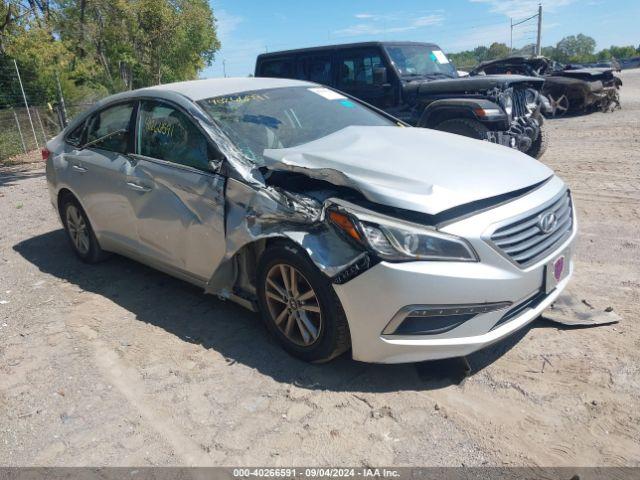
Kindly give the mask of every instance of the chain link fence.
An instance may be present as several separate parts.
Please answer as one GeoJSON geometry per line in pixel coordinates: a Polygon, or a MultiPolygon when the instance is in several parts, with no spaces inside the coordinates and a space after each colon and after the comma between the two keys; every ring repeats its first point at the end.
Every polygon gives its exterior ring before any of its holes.
{"type": "MultiPolygon", "coordinates": [[[[64,128],[65,118],[68,122],[76,115],[93,105],[89,103],[67,105],[63,112],[62,101],[62,92],[59,91],[57,101],[44,104],[33,104],[31,99],[44,97],[42,92],[33,87],[34,82],[27,81],[23,84],[23,77],[20,73],[19,63],[5,60],[0,67],[0,163],[8,164],[34,161],[40,158],[40,150],[48,140],[58,134],[64,128]]],[[[28,78],[24,80],[34,80],[28,78]]]]}
{"type": "MultiPolygon", "coordinates": [[[[58,104],[44,106],[12,107],[0,109],[0,162],[11,163],[12,158],[16,161],[23,161],[25,155],[30,158],[39,156],[39,151],[46,143],[50,139],[59,133],[64,127],[58,104]]],[[[86,104],[71,105],[66,108],[69,121],[76,115],[89,108],[93,104],[86,104]]]]}

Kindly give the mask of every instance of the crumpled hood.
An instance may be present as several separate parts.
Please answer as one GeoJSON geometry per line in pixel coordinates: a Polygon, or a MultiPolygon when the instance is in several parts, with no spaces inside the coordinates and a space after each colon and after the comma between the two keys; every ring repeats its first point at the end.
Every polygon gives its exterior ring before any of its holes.
{"type": "Polygon", "coordinates": [[[452,79],[442,79],[427,81],[416,80],[410,84],[418,83],[418,93],[423,95],[427,94],[446,93],[461,93],[472,92],[496,88],[505,89],[520,84],[540,88],[544,82],[544,79],[533,77],[518,75],[485,75],[480,76],[469,76],[452,79]]]}
{"type": "Polygon", "coordinates": [[[360,192],[370,201],[386,205],[434,215],[454,207],[518,190],[540,182],[554,175],[549,168],[528,156],[513,149],[456,135],[423,128],[375,127],[350,126],[320,139],[296,147],[264,150],[265,166],[272,170],[297,172],[313,178],[327,181],[335,185],[350,187],[360,192]]]}

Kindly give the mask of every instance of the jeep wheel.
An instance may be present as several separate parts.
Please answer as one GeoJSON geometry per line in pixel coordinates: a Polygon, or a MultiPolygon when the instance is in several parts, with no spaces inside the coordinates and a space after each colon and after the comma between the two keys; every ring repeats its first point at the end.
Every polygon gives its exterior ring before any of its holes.
{"type": "Polygon", "coordinates": [[[459,119],[453,119],[447,120],[435,126],[435,129],[464,136],[475,139],[482,140],[486,140],[489,129],[481,123],[475,120],[461,118],[459,119]]]}
{"type": "Polygon", "coordinates": [[[548,133],[545,128],[543,128],[541,123],[541,126],[539,134],[535,141],[531,144],[530,148],[524,153],[536,159],[540,159],[544,154],[548,146],[549,141],[549,137],[548,133]]]}

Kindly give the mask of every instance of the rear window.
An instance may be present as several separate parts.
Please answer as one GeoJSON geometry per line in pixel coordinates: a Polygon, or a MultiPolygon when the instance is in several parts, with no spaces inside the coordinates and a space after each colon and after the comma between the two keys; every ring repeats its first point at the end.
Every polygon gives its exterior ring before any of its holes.
{"type": "Polygon", "coordinates": [[[80,146],[83,140],[84,130],[86,123],[86,118],[77,126],[70,132],[66,135],[65,140],[70,144],[74,146],[80,146]]]}

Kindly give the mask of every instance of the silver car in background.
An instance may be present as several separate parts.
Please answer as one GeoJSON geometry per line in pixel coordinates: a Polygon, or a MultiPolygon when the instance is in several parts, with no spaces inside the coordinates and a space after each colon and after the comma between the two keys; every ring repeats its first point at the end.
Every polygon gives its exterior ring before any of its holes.
{"type": "Polygon", "coordinates": [[[152,87],[109,97],[78,118],[46,146],[47,177],[52,203],[59,214],[76,255],[88,263],[98,262],[110,251],[133,258],[261,313],[266,325],[288,352],[307,361],[326,361],[351,348],[354,359],[370,362],[401,363],[466,355],[502,339],[535,319],[564,289],[573,271],[572,251],[577,229],[571,196],[565,184],[548,167],[512,149],[436,131],[408,127],[392,117],[340,92],[312,83],[292,80],[243,78],[200,80],[152,87]]]}

